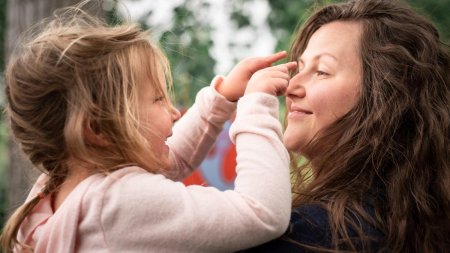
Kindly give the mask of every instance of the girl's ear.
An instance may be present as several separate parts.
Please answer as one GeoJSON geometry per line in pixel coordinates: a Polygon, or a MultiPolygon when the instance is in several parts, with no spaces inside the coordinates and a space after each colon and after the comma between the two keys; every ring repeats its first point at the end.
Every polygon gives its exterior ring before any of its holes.
{"type": "Polygon", "coordinates": [[[85,141],[89,144],[100,147],[105,147],[109,145],[109,143],[103,134],[97,129],[92,122],[86,122],[84,128],[84,133],[85,141]]]}

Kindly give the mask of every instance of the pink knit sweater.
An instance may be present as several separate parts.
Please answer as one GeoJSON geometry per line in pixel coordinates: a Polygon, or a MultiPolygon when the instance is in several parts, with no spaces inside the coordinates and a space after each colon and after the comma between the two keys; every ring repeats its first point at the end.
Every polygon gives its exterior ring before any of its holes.
{"type": "MultiPolygon", "coordinates": [[[[288,226],[291,198],[288,165],[289,161],[288,154],[281,141],[281,126],[278,120],[278,99],[264,93],[255,93],[242,97],[237,106],[237,116],[230,130],[230,136],[237,149],[237,176],[235,182],[235,189],[222,192],[212,187],[186,186],[176,181],[183,178],[199,165],[213,144],[224,123],[234,112],[236,104],[228,101],[214,90],[215,85],[223,79],[219,77],[213,80],[212,86],[200,90],[195,103],[176,125],[169,143],[173,168],[167,175],[152,174],[138,167],[127,167],[106,175],[99,174],[88,177],[74,189],[55,212],[51,208],[51,196],[45,197],[23,223],[19,232],[19,241],[33,247],[35,252],[63,253],[70,252],[231,252],[260,244],[281,235],[288,226]]],[[[43,174],[37,181],[29,195],[29,199],[39,193],[48,177],[43,174]]]]}

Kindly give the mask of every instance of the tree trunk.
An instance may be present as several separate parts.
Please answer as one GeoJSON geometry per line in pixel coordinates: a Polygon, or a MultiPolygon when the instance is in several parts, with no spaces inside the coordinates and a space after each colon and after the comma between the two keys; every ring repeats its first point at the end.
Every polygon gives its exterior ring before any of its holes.
{"type": "MultiPolygon", "coordinates": [[[[21,33],[44,18],[50,16],[55,9],[76,4],[78,0],[8,0],[6,10],[7,19],[6,23],[7,29],[6,28],[5,62],[7,65],[8,59],[16,44],[17,39],[21,33]]],[[[10,162],[7,171],[8,182],[7,191],[7,213],[9,213],[22,203],[25,199],[28,192],[38,173],[32,170],[32,166],[30,162],[16,144],[11,136],[9,142],[10,162]]],[[[103,14],[102,8],[93,8],[96,15],[103,14]]]]}

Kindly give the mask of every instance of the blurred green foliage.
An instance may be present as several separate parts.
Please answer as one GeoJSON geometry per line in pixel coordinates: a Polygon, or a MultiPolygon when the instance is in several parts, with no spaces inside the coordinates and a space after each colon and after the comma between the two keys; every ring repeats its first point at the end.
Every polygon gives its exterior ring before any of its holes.
{"type": "Polygon", "coordinates": [[[6,24],[6,1],[8,0],[0,0],[0,72],[3,72],[4,66],[4,62],[5,56],[4,52],[5,44],[6,24]]]}
{"type": "Polygon", "coordinates": [[[431,19],[439,31],[442,40],[448,45],[450,44],[450,0],[408,0],[407,2],[418,12],[422,14],[431,19]]]}
{"type": "MultiPolygon", "coordinates": [[[[279,40],[275,50],[288,49],[293,34],[306,19],[312,11],[314,7],[320,6],[327,3],[336,2],[342,2],[342,0],[305,0],[301,1],[281,0],[268,0],[271,8],[272,9],[268,19],[268,22],[274,35],[279,40]]],[[[431,19],[438,29],[442,39],[446,44],[450,44],[450,0],[406,0],[405,2],[409,4],[417,11],[423,15],[431,19]]],[[[252,0],[243,0],[247,2],[252,0]]]]}
{"type": "Polygon", "coordinates": [[[323,5],[327,3],[336,2],[340,1],[326,0],[305,0],[301,1],[281,0],[268,0],[269,4],[271,8],[271,12],[268,18],[268,22],[274,35],[278,40],[276,50],[283,50],[289,49],[291,38],[294,33],[307,18],[311,13],[314,7],[323,5]]]}
{"type": "MultiPolygon", "coordinates": [[[[3,115],[3,92],[4,82],[2,77],[0,80],[0,86],[1,90],[0,95],[0,224],[4,223],[6,212],[6,170],[8,161],[7,140],[7,135],[5,123],[3,115]]],[[[3,74],[5,54],[4,50],[5,46],[6,14],[6,0],[0,0],[0,78],[3,74]]]]}
{"type": "Polygon", "coordinates": [[[3,223],[6,217],[6,170],[8,162],[8,158],[7,143],[8,140],[6,128],[6,124],[2,116],[1,115],[0,120],[0,224],[4,224],[3,223]]]}
{"type": "MultiPolygon", "coordinates": [[[[189,0],[174,9],[174,22],[172,30],[164,31],[159,41],[171,64],[174,88],[176,99],[178,106],[186,108],[192,104],[196,94],[201,88],[207,86],[210,82],[214,75],[214,71],[215,61],[208,52],[213,45],[211,37],[212,27],[198,18],[195,12],[195,8],[189,0]]],[[[209,8],[209,4],[203,1],[202,8],[209,8]]]]}
{"type": "MultiPolygon", "coordinates": [[[[147,19],[155,13],[152,9],[140,17],[138,21],[144,30],[149,30],[152,36],[156,36],[155,34],[161,33],[156,39],[170,62],[175,94],[175,100],[178,107],[183,108],[187,108],[193,103],[196,93],[203,87],[209,84],[214,75],[215,60],[210,56],[209,51],[213,46],[211,35],[212,28],[210,24],[206,23],[198,17],[196,11],[199,6],[204,9],[210,7],[209,3],[203,0],[195,1],[185,1],[181,3],[173,9],[173,24],[169,29],[163,30],[159,27],[153,27],[147,23],[147,19]]],[[[110,24],[119,24],[124,21],[122,17],[114,11],[107,13],[107,19],[110,24]]],[[[116,10],[115,6],[112,10],[116,10]]]]}

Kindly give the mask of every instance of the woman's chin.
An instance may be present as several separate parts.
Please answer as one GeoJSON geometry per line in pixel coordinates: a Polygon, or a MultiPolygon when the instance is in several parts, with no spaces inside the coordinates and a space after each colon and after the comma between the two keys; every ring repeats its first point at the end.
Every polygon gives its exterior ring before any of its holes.
{"type": "Polygon", "coordinates": [[[298,143],[293,141],[290,139],[285,138],[283,141],[284,143],[284,145],[288,151],[293,152],[298,152],[299,148],[299,144],[298,143]]]}

